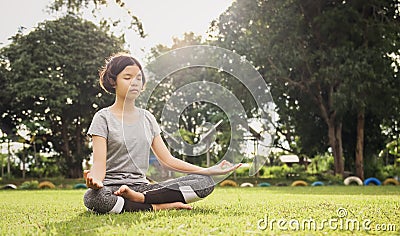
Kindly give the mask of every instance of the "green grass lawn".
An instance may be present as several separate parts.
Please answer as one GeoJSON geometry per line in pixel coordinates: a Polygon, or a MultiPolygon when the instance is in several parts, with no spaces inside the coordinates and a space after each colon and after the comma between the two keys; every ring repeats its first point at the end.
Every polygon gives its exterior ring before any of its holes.
{"type": "Polygon", "coordinates": [[[205,200],[192,204],[194,209],[190,211],[180,211],[174,210],[155,212],[126,213],[118,215],[99,215],[88,213],[85,209],[82,201],[84,190],[6,190],[0,191],[0,229],[1,235],[51,235],[55,234],[68,235],[197,235],[254,235],[258,234],[277,235],[330,235],[334,234],[375,235],[384,233],[388,235],[400,234],[400,186],[325,186],[323,187],[276,187],[254,188],[218,188],[205,200]],[[363,230],[363,225],[368,231],[363,230]]]}

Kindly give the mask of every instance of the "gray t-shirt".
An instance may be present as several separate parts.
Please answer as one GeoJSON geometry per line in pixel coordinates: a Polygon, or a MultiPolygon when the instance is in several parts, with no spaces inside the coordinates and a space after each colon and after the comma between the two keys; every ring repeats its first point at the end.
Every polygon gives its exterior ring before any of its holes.
{"type": "Polygon", "coordinates": [[[88,131],[89,136],[95,135],[103,137],[107,139],[107,148],[106,173],[103,185],[125,184],[130,185],[144,183],[149,183],[145,175],[149,166],[149,158],[151,145],[154,138],[161,133],[158,123],[155,118],[149,111],[139,108],[140,119],[131,124],[123,124],[122,121],[115,117],[108,107],[100,110],[94,115],[93,119],[88,131]]]}

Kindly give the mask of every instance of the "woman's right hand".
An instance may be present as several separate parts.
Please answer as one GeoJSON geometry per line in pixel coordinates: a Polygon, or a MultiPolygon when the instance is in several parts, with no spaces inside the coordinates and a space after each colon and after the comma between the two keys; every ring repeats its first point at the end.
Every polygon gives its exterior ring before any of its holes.
{"type": "Polygon", "coordinates": [[[84,170],[84,178],[86,182],[86,186],[89,188],[96,190],[102,188],[103,186],[103,182],[93,178],[90,173],[90,170],[84,170]]]}
{"type": "Polygon", "coordinates": [[[207,168],[206,167],[204,173],[200,172],[200,174],[211,175],[223,175],[231,172],[235,170],[241,166],[243,164],[241,163],[235,164],[235,165],[225,160],[223,160],[223,161],[216,165],[207,168]]]}

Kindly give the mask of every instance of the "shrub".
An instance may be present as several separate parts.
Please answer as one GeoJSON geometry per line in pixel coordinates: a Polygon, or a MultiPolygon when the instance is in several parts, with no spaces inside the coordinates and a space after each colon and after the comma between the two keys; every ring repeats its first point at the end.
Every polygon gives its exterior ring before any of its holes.
{"type": "Polygon", "coordinates": [[[26,181],[21,184],[20,189],[38,189],[39,187],[39,182],[36,180],[32,180],[34,181],[26,181]]]}
{"type": "Polygon", "coordinates": [[[266,167],[264,166],[258,171],[259,175],[259,176],[263,176],[264,175],[266,171],[266,167]]]}
{"type": "Polygon", "coordinates": [[[271,178],[282,178],[286,177],[286,176],[290,169],[287,165],[283,165],[281,166],[276,166],[268,167],[266,171],[266,177],[271,178]]]}
{"type": "Polygon", "coordinates": [[[323,174],[321,175],[322,179],[322,180],[326,180],[327,181],[329,185],[343,185],[343,180],[342,176],[341,176],[337,174],[338,175],[327,174],[323,174]]]}
{"type": "Polygon", "coordinates": [[[384,166],[381,171],[382,175],[381,177],[380,175],[381,179],[391,178],[390,177],[400,176],[400,167],[398,167],[394,165],[386,165],[388,166],[384,166]]]}
{"type": "Polygon", "coordinates": [[[310,183],[318,181],[320,179],[316,176],[307,176],[306,179],[307,180],[305,181],[312,182],[310,183]]]}
{"type": "Polygon", "coordinates": [[[236,170],[236,175],[239,177],[248,177],[249,175],[249,167],[241,167],[236,170]]]}
{"type": "MultiPolygon", "coordinates": [[[[247,177],[251,176],[249,174],[250,167],[241,167],[237,169],[236,172],[237,177],[247,177]]],[[[267,168],[264,166],[262,166],[258,171],[259,177],[264,176],[265,173],[267,168]]]]}
{"type": "Polygon", "coordinates": [[[319,155],[317,155],[312,158],[312,162],[311,163],[308,167],[308,170],[312,173],[320,173],[328,171],[334,169],[334,158],[331,154],[327,153],[319,155]]]}

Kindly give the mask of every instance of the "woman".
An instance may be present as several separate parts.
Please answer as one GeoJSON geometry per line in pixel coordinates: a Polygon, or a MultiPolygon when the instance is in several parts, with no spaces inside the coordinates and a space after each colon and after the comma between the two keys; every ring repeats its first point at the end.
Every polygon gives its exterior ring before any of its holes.
{"type": "Polygon", "coordinates": [[[115,93],[115,101],[113,105],[102,109],[96,113],[88,130],[88,135],[92,138],[93,146],[93,164],[90,171],[85,171],[84,175],[88,189],[84,197],[84,204],[90,210],[100,213],[118,213],[130,211],[174,209],[191,209],[189,203],[208,196],[214,190],[214,183],[210,175],[220,175],[228,173],[238,168],[241,164],[233,165],[225,161],[217,165],[209,168],[202,168],[175,158],[169,152],[160,135],[160,129],[154,116],[149,111],[135,107],[135,101],[142,91],[146,81],[140,63],[134,58],[128,55],[118,54],[109,59],[100,72],[100,86],[109,93],[115,93]],[[145,174],[148,168],[150,149],[151,148],[161,164],[173,170],[190,174],[183,177],[151,185],[147,180],[145,174]]]}

